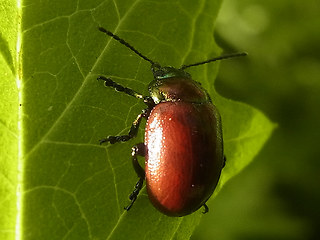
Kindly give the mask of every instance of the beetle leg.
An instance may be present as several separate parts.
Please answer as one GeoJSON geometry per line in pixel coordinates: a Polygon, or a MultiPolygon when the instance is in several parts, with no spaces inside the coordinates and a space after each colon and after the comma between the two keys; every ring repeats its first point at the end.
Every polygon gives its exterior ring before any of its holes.
{"type": "Polygon", "coordinates": [[[115,89],[117,91],[126,93],[126,94],[143,100],[145,104],[146,104],[150,107],[152,107],[155,105],[153,100],[152,98],[148,96],[144,96],[136,91],[129,88],[123,86],[113,81],[112,79],[104,77],[105,76],[100,76],[96,79],[98,80],[102,80],[105,82],[105,86],[111,87],[115,89]]]}
{"type": "Polygon", "coordinates": [[[117,142],[124,142],[136,137],[136,136],[138,132],[139,126],[143,117],[147,117],[148,113],[148,110],[143,110],[141,114],[139,114],[133,123],[129,132],[128,135],[112,136],[108,136],[107,138],[99,140],[101,144],[105,142],[109,142],[112,144],[113,144],[117,142]]]}
{"type": "Polygon", "coordinates": [[[111,87],[117,91],[122,92],[123,92],[128,95],[144,100],[150,98],[146,96],[144,96],[136,91],[129,88],[123,86],[113,81],[112,79],[104,77],[105,76],[100,76],[96,79],[99,80],[103,80],[105,82],[105,86],[111,87]]]}
{"type": "Polygon", "coordinates": [[[226,164],[226,156],[224,155],[222,168],[224,168],[226,164]]]}
{"type": "Polygon", "coordinates": [[[145,171],[140,165],[137,158],[137,155],[145,157],[145,146],[143,142],[132,147],[132,161],[134,169],[137,174],[139,178],[145,178],[145,171]]]}
{"type": "Polygon", "coordinates": [[[206,204],[205,202],[202,206],[205,208],[203,212],[201,213],[205,214],[209,212],[209,209],[207,205],[206,204]]]}
{"type": "Polygon", "coordinates": [[[139,178],[132,193],[130,194],[129,198],[131,201],[131,203],[127,206],[124,209],[128,211],[130,209],[137,198],[138,195],[143,185],[143,182],[145,178],[145,172],[143,168],[140,165],[137,158],[137,155],[141,155],[144,156],[145,154],[145,147],[143,143],[141,143],[132,147],[132,160],[133,166],[139,178]]]}

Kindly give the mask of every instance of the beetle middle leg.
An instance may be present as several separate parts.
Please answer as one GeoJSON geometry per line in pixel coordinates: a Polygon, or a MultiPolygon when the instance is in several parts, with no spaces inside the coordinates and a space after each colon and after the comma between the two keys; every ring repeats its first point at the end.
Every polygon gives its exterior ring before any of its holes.
{"type": "Polygon", "coordinates": [[[143,110],[141,114],[139,114],[133,123],[129,132],[127,135],[113,136],[109,136],[106,138],[99,140],[101,144],[105,142],[109,142],[112,144],[119,142],[124,142],[136,137],[136,136],[138,132],[139,126],[143,117],[147,117],[148,113],[148,110],[146,109],[144,110],[143,110]]]}
{"type": "Polygon", "coordinates": [[[142,143],[132,147],[132,160],[133,166],[139,178],[132,193],[130,194],[129,198],[131,201],[131,203],[127,206],[123,208],[128,211],[130,209],[137,198],[138,195],[143,185],[143,182],[145,178],[145,171],[140,165],[137,158],[137,155],[144,156],[145,156],[145,145],[142,143]]]}

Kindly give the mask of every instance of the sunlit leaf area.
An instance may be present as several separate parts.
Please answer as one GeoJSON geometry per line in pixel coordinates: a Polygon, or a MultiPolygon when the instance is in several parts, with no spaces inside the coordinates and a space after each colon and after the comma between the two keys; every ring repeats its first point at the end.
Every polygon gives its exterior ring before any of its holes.
{"type": "MultiPolygon", "coordinates": [[[[195,240],[268,239],[319,239],[319,233],[319,151],[317,146],[320,91],[319,31],[316,31],[319,21],[316,1],[303,2],[299,1],[263,2],[255,0],[216,0],[178,1],[118,0],[19,1],[3,0],[0,4],[0,233],[0,240],[41,239],[190,239],[195,240]],[[148,85],[153,78],[150,63],[97,29],[103,27],[123,38],[145,56],[164,66],[179,67],[229,53],[247,52],[248,56],[225,60],[190,68],[186,71],[206,89],[221,115],[222,121],[226,162],[217,188],[208,202],[209,213],[203,214],[203,208],[186,217],[169,217],[156,210],[149,201],[145,186],[130,211],[123,210],[138,179],[131,162],[131,149],[133,145],[143,142],[145,121],[143,120],[137,137],[127,142],[114,144],[107,143],[100,145],[98,141],[109,135],[126,135],[137,116],[146,105],[142,101],[104,86],[96,77],[103,75],[124,86],[131,88],[144,95],[148,95],[148,85]]],[[[143,157],[138,159],[143,166],[143,157]]]]}

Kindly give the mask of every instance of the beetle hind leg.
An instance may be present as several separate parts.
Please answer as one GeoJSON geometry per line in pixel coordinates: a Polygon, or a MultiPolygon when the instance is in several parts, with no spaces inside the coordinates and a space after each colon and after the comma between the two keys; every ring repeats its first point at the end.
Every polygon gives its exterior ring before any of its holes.
{"type": "Polygon", "coordinates": [[[129,198],[131,201],[131,203],[127,206],[123,208],[128,211],[132,206],[137,198],[138,195],[143,185],[143,183],[144,179],[140,178],[139,179],[136,184],[135,187],[135,188],[131,194],[130,194],[129,198]]]}
{"type": "Polygon", "coordinates": [[[138,196],[140,191],[142,188],[145,177],[145,172],[143,168],[140,165],[137,158],[138,155],[143,156],[145,155],[145,147],[143,143],[141,143],[132,147],[132,160],[133,166],[139,178],[132,193],[130,194],[129,198],[131,201],[131,203],[127,206],[123,208],[128,211],[131,208],[138,196]]]}
{"type": "Polygon", "coordinates": [[[205,214],[209,212],[209,208],[206,204],[205,202],[202,206],[204,207],[204,211],[201,213],[205,214]]]}
{"type": "Polygon", "coordinates": [[[226,164],[226,156],[224,155],[222,168],[224,168],[226,164]]]}

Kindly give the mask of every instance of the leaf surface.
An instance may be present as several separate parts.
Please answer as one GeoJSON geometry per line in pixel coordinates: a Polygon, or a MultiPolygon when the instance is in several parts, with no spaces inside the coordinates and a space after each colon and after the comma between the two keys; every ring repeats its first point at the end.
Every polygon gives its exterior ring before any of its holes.
{"type": "Polygon", "coordinates": [[[0,74],[1,78],[0,83],[0,213],[0,239],[14,239],[15,233],[15,226],[17,211],[17,199],[16,195],[18,180],[18,152],[19,132],[18,127],[19,113],[19,97],[16,79],[16,60],[17,31],[18,27],[16,3],[6,0],[0,1],[0,74]]]}
{"type": "MultiPolygon", "coordinates": [[[[12,179],[18,179],[16,170],[20,165],[23,178],[18,193],[22,196],[17,226],[22,239],[128,239],[178,239],[188,239],[202,216],[201,210],[184,218],[172,218],[164,216],[151,206],[144,187],[134,206],[128,213],[122,208],[129,203],[128,196],[132,191],[137,178],[132,168],[130,157],[131,146],[144,140],[142,128],[137,138],[126,143],[100,146],[98,140],[109,135],[126,134],[135,118],[145,106],[138,100],[104,87],[102,82],[95,80],[100,75],[111,77],[114,81],[147,95],[147,84],[152,80],[150,65],[123,46],[98,31],[98,27],[102,26],[120,36],[148,57],[164,65],[178,66],[203,60],[220,54],[220,50],[214,42],[213,27],[221,1],[190,1],[186,0],[174,1],[100,1],[43,1],[25,0],[21,8],[21,27],[22,45],[18,73],[22,83],[21,95],[22,111],[18,111],[18,94],[17,87],[2,99],[13,99],[15,112],[11,108],[4,109],[15,121],[11,130],[4,121],[2,133],[9,129],[13,136],[6,138],[15,142],[9,154],[12,179]],[[17,131],[19,115],[22,122],[22,132],[17,131]]],[[[227,162],[219,187],[245,167],[259,150],[270,134],[273,126],[260,112],[246,105],[224,99],[215,92],[213,86],[218,67],[217,63],[190,69],[193,78],[203,84],[220,110],[223,121],[227,162]]],[[[6,71],[11,73],[12,78],[10,83],[14,82],[15,56],[8,58],[8,51],[4,50],[1,61],[6,62],[6,71]]],[[[10,198],[13,218],[11,222],[2,217],[0,221],[8,222],[13,231],[15,216],[15,190],[18,182],[14,180],[10,198]]],[[[16,53],[14,44],[10,47],[16,53]]],[[[3,114],[3,119],[11,119],[3,114]]],[[[6,164],[6,158],[0,161],[6,164]]]]}

